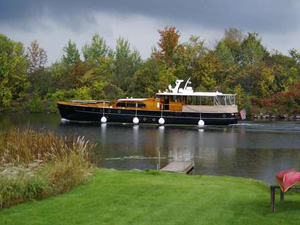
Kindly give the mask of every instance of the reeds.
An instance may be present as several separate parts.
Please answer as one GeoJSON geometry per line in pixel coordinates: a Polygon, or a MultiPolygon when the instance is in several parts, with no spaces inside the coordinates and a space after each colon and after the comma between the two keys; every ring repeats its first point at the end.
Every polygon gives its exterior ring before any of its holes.
{"type": "Polygon", "coordinates": [[[73,187],[85,181],[91,173],[93,166],[93,149],[95,145],[84,139],[84,137],[64,136],[57,137],[53,132],[48,132],[44,131],[38,132],[31,129],[20,130],[17,128],[13,128],[8,131],[0,132],[0,208],[7,207],[23,202],[34,199],[41,199],[50,196],[59,194],[67,191],[73,187]]]}

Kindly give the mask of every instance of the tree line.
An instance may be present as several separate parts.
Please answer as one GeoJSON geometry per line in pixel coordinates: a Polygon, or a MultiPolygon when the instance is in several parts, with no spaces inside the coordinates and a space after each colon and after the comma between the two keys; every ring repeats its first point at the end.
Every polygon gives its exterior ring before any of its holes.
{"type": "Polygon", "coordinates": [[[261,39],[257,33],[243,33],[240,29],[230,28],[225,30],[223,38],[215,43],[213,47],[208,47],[200,37],[192,35],[187,42],[180,42],[180,32],[174,27],[167,27],[158,31],[161,36],[148,59],[142,60],[141,55],[136,49],[132,49],[130,43],[122,38],[117,39],[116,48],[111,48],[99,34],[95,34],[90,41],[79,50],[74,42],[70,41],[64,46],[62,58],[51,65],[47,67],[47,53],[35,39],[26,50],[22,43],[11,40],[5,34],[0,34],[0,111],[43,112],[57,112],[55,101],[73,99],[103,99],[112,100],[123,97],[151,97],[159,90],[163,90],[177,79],[187,79],[191,77],[195,91],[215,91],[238,94],[237,104],[253,114],[259,113],[284,114],[299,114],[300,100],[300,52],[292,48],[287,56],[275,50],[269,52],[262,44],[261,39]]]}

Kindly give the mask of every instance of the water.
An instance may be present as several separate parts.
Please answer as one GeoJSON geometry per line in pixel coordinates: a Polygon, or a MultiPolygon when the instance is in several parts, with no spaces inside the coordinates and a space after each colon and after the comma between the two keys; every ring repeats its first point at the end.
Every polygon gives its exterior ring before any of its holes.
{"type": "Polygon", "coordinates": [[[14,114],[6,115],[0,114],[0,128],[5,129],[14,126],[24,127],[29,126],[37,130],[42,129],[51,130],[59,134],[73,134],[83,136],[97,143],[96,153],[102,158],[97,162],[100,167],[120,169],[156,169],[158,165],[164,166],[173,160],[193,160],[195,164],[192,174],[226,175],[252,178],[265,181],[274,184],[276,171],[291,168],[299,169],[300,135],[300,123],[296,121],[250,122],[245,122],[232,126],[205,127],[201,129],[195,126],[166,126],[162,127],[151,125],[109,124],[104,125],[62,122],[58,115],[28,115],[14,114]]]}

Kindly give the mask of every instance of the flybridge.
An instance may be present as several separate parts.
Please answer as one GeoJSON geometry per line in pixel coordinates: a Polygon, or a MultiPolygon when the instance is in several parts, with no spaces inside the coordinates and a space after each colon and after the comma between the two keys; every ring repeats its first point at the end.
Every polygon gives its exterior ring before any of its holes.
{"type": "Polygon", "coordinates": [[[181,83],[185,81],[183,80],[176,80],[174,89],[170,84],[168,87],[169,90],[167,90],[164,92],[160,92],[156,94],[157,97],[168,96],[197,97],[213,97],[214,99],[214,105],[235,105],[236,101],[235,100],[236,94],[224,94],[220,92],[216,91],[217,92],[194,92],[192,87],[187,85],[191,84],[190,77],[185,84],[184,88],[180,88],[181,83]]]}
{"type": "Polygon", "coordinates": [[[184,88],[180,88],[181,83],[185,81],[183,80],[177,80],[175,81],[175,85],[174,89],[170,84],[168,87],[169,91],[156,93],[158,94],[156,95],[167,95],[174,96],[172,95],[187,96],[206,96],[210,97],[219,96],[236,96],[236,94],[224,94],[220,92],[216,91],[217,92],[194,92],[192,87],[187,85],[191,84],[190,77],[185,84],[184,88]]]}
{"type": "Polygon", "coordinates": [[[208,97],[223,96],[236,96],[236,94],[224,94],[220,92],[187,92],[189,93],[185,92],[172,93],[170,92],[160,92],[155,95],[162,95],[166,96],[164,95],[173,96],[204,96],[208,97]]]}

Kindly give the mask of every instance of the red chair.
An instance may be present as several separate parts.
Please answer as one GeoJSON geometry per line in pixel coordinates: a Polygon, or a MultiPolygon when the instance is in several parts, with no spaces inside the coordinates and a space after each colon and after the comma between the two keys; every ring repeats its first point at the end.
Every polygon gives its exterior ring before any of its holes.
{"type": "Polygon", "coordinates": [[[300,182],[300,172],[299,172],[294,169],[290,169],[288,170],[284,170],[277,173],[276,178],[280,187],[283,192],[285,192],[290,188],[296,184],[300,182]]]}
{"type": "Polygon", "coordinates": [[[275,185],[270,186],[271,198],[271,211],[274,212],[275,212],[275,190],[276,188],[280,188],[280,201],[283,202],[284,200],[284,193],[290,189],[292,189],[299,190],[300,188],[294,187],[293,186],[300,182],[300,172],[297,171],[293,169],[288,169],[290,170],[285,170],[281,171],[276,174],[276,178],[279,185],[280,186],[273,186],[275,185]]]}

